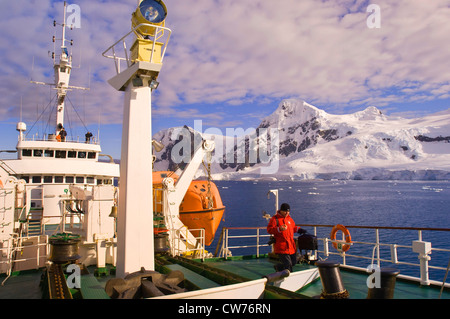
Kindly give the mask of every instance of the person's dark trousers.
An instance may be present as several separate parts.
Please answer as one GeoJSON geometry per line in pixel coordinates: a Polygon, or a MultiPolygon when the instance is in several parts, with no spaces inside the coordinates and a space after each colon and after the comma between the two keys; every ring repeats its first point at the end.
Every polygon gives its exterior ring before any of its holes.
{"type": "Polygon", "coordinates": [[[275,266],[276,271],[281,271],[287,269],[291,272],[292,272],[292,268],[297,262],[297,254],[291,254],[293,255],[285,254],[278,254],[280,262],[280,263],[275,266]]]}

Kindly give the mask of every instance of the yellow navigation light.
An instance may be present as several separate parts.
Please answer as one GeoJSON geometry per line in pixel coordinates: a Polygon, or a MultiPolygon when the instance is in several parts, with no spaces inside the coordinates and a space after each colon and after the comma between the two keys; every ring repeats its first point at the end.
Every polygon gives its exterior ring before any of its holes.
{"type": "MultiPolygon", "coordinates": [[[[167,9],[164,3],[160,0],[142,0],[136,10],[132,15],[132,24],[133,28],[137,27],[141,24],[149,24],[157,26],[163,26],[166,24],[164,22],[166,18],[167,14],[167,9]]],[[[151,26],[142,26],[137,29],[137,33],[143,37],[148,36],[155,37],[156,28],[151,26]]]]}
{"type": "Polygon", "coordinates": [[[142,0],[136,10],[132,15],[132,26],[137,38],[131,48],[131,61],[147,61],[152,63],[161,64],[162,62],[162,49],[164,44],[156,41],[164,36],[164,29],[157,27],[164,27],[167,14],[167,9],[164,3],[160,0],[142,0]]]}
{"type": "Polygon", "coordinates": [[[153,63],[162,64],[162,51],[163,43],[155,42],[150,40],[142,39],[136,39],[134,43],[131,48],[131,59],[133,62],[138,61],[145,61],[153,63]]]}

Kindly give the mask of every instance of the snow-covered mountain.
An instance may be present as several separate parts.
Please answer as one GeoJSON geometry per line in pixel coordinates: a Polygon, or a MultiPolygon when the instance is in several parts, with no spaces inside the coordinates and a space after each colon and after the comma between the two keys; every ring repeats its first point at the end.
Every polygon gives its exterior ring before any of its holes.
{"type": "MultiPolygon", "coordinates": [[[[301,100],[288,99],[281,102],[274,113],[262,120],[258,128],[245,130],[245,137],[240,138],[196,132],[191,128],[172,128],[158,133],[153,137],[167,146],[161,153],[157,153],[156,170],[174,169],[181,159],[189,160],[188,148],[192,151],[198,146],[202,137],[216,140],[216,150],[212,160],[211,172],[214,179],[287,179],[292,180],[322,178],[329,179],[450,179],[450,109],[421,118],[409,119],[387,116],[375,107],[369,107],[363,111],[344,115],[331,115],[301,100]]],[[[237,136],[240,131],[236,129],[237,136]]]]}

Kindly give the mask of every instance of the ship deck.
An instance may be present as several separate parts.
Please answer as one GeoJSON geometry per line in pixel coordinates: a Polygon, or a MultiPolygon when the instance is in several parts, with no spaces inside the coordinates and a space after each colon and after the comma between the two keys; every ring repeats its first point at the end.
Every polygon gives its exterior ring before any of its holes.
{"type": "MultiPolygon", "coordinates": [[[[259,279],[265,275],[274,272],[274,267],[275,262],[267,258],[248,258],[250,259],[243,258],[241,259],[231,259],[227,260],[223,259],[212,259],[205,262],[209,266],[238,274],[249,279],[259,279]]],[[[408,281],[397,278],[395,288],[394,299],[439,299],[440,288],[435,286],[423,286],[418,283],[408,281]]],[[[349,293],[351,299],[366,299],[368,292],[366,281],[368,277],[367,273],[354,271],[341,268],[341,274],[344,286],[349,293]]],[[[318,298],[322,291],[322,284],[319,278],[318,280],[295,292],[307,298],[318,298]]],[[[316,267],[307,264],[297,264],[292,271],[298,271],[316,267]]],[[[450,291],[444,288],[441,299],[450,299],[450,291]]]]}
{"type": "MultiPolygon", "coordinates": [[[[42,293],[40,285],[42,276],[44,272],[44,269],[39,269],[35,270],[31,270],[18,272],[14,272],[4,283],[4,285],[0,286],[0,300],[11,299],[42,299],[42,293]]],[[[4,281],[7,277],[4,275],[0,276],[0,281],[4,281]]]]}
{"type": "MultiPolygon", "coordinates": [[[[235,275],[242,280],[255,280],[274,272],[275,261],[268,258],[254,258],[248,257],[234,257],[226,259],[218,258],[206,259],[205,261],[193,260],[188,261],[195,266],[218,270],[220,274],[217,279],[206,275],[201,271],[194,271],[182,263],[165,262],[165,269],[182,271],[186,279],[201,289],[205,289],[222,285],[224,279],[228,274],[235,275]]],[[[0,299],[41,299],[43,295],[40,284],[44,269],[14,273],[6,280],[4,286],[0,286],[0,299]]],[[[407,281],[397,278],[395,288],[394,299],[439,299],[440,287],[434,286],[423,286],[418,283],[407,281]]],[[[108,280],[112,278],[112,275],[94,276],[95,267],[89,267],[90,275],[82,275],[82,291],[77,298],[94,299],[103,299],[108,297],[104,292],[104,288],[108,280]]],[[[341,275],[345,289],[349,292],[349,299],[366,299],[368,291],[366,283],[367,274],[341,268],[341,275]]],[[[294,293],[300,298],[319,298],[322,291],[322,282],[318,279],[294,293]]],[[[316,267],[306,264],[299,264],[293,267],[295,272],[316,267]]],[[[450,299],[450,290],[444,289],[440,299],[450,299]]],[[[4,280],[5,276],[0,278],[4,280]]]]}

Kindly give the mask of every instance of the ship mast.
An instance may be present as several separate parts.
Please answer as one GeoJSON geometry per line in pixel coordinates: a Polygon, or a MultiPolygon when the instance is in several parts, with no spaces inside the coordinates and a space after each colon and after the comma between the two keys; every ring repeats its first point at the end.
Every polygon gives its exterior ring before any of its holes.
{"type": "Polygon", "coordinates": [[[161,0],[141,0],[137,9],[132,15],[132,30],[110,47],[102,54],[106,57],[114,59],[117,75],[108,81],[116,90],[125,92],[124,97],[124,108],[120,173],[119,204],[117,224],[117,264],[116,277],[123,278],[129,274],[139,271],[142,267],[148,270],[155,270],[154,259],[152,169],[151,161],[152,157],[151,102],[152,91],[156,89],[158,85],[157,78],[160,72],[171,30],[163,26],[168,11],[161,0]],[[129,53],[126,48],[126,39],[130,36],[134,36],[133,44],[129,53]],[[126,70],[120,70],[121,62],[126,62],[126,70]],[[119,57],[117,53],[122,48],[125,57],[119,57]]]}
{"type": "MultiPolygon", "coordinates": [[[[65,100],[68,91],[72,89],[89,90],[89,88],[74,86],[70,86],[69,84],[72,68],[72,56],[69,52],[66,43],[73,45],[73,40],[66,40],[66,28],[73,29],[73,25],[66,25],[67,2],[64,2],[63,24],[57,23],[54,19],[53,24],[55,28],[58,25],[62,27],[62,39],[56,39],[53,35],[53,40],[54,44],[58,40],[61,40],[60,54],[52,53],[52,57],[54,66],[54,83],[48,83],[30,80],[32,83],[52,86],[56,91],[57,97],[55,132],[57,136],[60,133],[64,126],[65,100]]],[[[21,133],[26,130],[24,123],[20,122],[17,129],[21,133]]]]}
{"type": "MultiPolygon", "coordinates": [[[[65,100],[69,86],[70,77],[72,66],[72,56],[68,52],[66,45],[66,41],[65,37],[66,33],[66,15],[67,5],[64,1],[64,14],[63,23],[61,24],[62,28],[61,51],[58,62],[56,62],[56,57],[54,54],[54,65],[55,87],[57,91],[57,101],[56,124],[56,134],[58,135],[64,127],[64,122],[65,100]]],[[[56,21],[54,21],[54,26],[56,26],[56,21]]],[[[56,40],[54,36],[53,41],[56,40]]],[[[72,44],[72,41],[69,42],[72,44]]]]}

